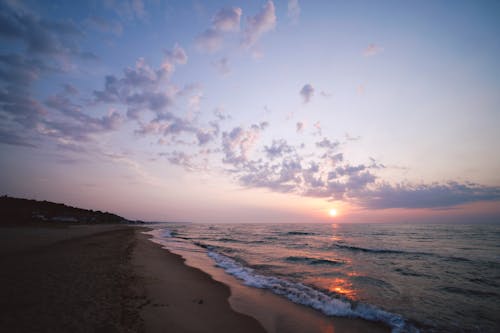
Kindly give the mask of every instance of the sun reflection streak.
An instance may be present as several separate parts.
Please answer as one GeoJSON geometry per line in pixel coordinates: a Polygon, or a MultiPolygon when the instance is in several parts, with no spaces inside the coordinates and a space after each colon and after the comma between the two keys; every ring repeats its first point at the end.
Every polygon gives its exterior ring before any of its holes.
{"type": "MultiPolygon", "coordinates": [[[[354,300],[358,299],[358,295],[352,284],[348,279],[343,278],[339,278],[327,279],[326,278],[315,281],[324,288],[332,292],[343,296],[349,299],[354,300]]],[[[354,277],[356,273],[353,273],[354,277]]]]}

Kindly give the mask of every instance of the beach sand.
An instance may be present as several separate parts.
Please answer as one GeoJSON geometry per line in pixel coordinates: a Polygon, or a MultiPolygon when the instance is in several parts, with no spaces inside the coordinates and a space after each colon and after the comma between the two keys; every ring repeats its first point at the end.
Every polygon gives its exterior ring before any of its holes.
{"type": "Polygon", "coordinates": [[[116,225],[94,226],[64,226],[16,227],[0,228],[0,327],[7,332],[266,332],[389,332],[384,326],[360,320],[327,317],[314,310],[294,304],[268,292],[244,286],[213,266],[211,275],[184,264],[184,259],[149,241],[144,228],[116,225]]]}
{"type": "Polygon", "coordinates": [[[136,332],[142,330],[143,324],[140,319],[137,307],[141,300],[140,295],[135,292],[138,281],[130,262],[131,255],[136,242],[135,231],[132,227],[112,226],[43,227],[0,228],[1,237],[0,242],[0,329],[5,332],[136,332]]]}

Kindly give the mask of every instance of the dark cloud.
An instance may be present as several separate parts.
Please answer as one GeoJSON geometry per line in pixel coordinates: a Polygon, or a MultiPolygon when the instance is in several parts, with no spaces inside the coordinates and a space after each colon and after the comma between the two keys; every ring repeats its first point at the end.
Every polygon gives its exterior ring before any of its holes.
{"type": "Polygon", "coordinates": [[[20,135],[21,131],[13,131],[9,129],[5,129],[5,130],[0,128],[0,143],[4,144],[34,148],[37,146],[32,143],[32,139],[28,139],[20,135]]]}
{"type": "Polygon", "coordinates": [[[273,140],[271,146],[264,146],[264,150],[268,158],[273,159],[278,158],[276,157],[281,157],[285,154],[291,153],[294,149],[293,147],[287,144],[286,140],[282,139],[278,140],[273,140]]]}
{"type": "Polygon", "coordinates": [[[314,89],[311,84],[305,84],[300,91],[300,95],[302,96],[304,103],[309,103],[311,99],[314,94],[314,89]]]}
{"type": "Polygon", "coordinates": [[[25,46],[27,51],[32,54],[70,54],[75,55],[81,53],[75,41],[75,38],[83,36],[82,31],[71,21],[51,21],[39,18],[32,14],[10,6],[5,2],[0,5],[0,37],[7,39],[21,41],[25,46]]]}
{"type": "Polygon", "coordinates": [[[323,138],[321,141],[317,142],[316,141],[316,146],[320,148],[325,148],[330,150],[334,150],[338,148],[340,144],[338,141],[333,142],[331,141],[327,138],[323,138]]]}
{"type": "Polygon", "coordinates": [[[362,192],[357,198],[359,204],[366,208],[375,209],[400,208],[445,208],[478,201],[496,201],[500,200],[500,187],[490,187],[467,183],[450,182],[443,184],[422,184],[418,185],[406,184],[402,184],[392,185],[385,183],[378,185],[375,189],[362,192]]]}
{"type": "Polygon", "coordinates": [[[26,91],[18,89],[12,86],[7,86],[0,90],[0,114],[3,114],[9,120],[22,125],[27,128],[34,128],[41,117],[47,113],[46,109],[26,91]]]}
{"type": "Polygon", "coordinates": [[[53,67],[47,65],[42,61],[40,59],[28,58],[22,55],[13,53],[9,54],[0,54],[0,80],[9,85],[15,85],[21,89],[25,89],[40,77],[41,74],[56,71],[53,67]]]}

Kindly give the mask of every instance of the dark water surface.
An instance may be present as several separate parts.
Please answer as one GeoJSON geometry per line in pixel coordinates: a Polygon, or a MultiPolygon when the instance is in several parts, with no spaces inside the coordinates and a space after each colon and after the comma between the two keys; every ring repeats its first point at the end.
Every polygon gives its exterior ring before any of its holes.
{"type": "Polygon", "coordinates": [[[382,321],[393,327],[393,331],[452,332],[500,332],[500,225],[427,224],[207,224],[170,223],[163,225],[154,233],[157,239],[162,239],[166,246],[186,249],[195,244],[198,250],[206,251],[209,260],[246,284],[258,288],[268,289],[297,303],[312,307],[328,315],[360,317],[371,320],[382,321]]]}

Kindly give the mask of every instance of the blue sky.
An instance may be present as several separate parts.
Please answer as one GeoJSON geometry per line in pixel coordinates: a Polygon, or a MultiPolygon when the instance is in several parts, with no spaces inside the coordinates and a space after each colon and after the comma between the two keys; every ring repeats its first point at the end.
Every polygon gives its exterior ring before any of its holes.
{"type": "Polygon", "coordinates": [[[74,2],[2,1],[0,19],[0,147],[1,187],[4,194],[63,202],[79,206],[109,210],[132,218],[205,222],[299,222],[330,221],[327,212],[335,207],[340,222],[465,220],[469,222],[500,219],[500,156],[498,152],[500,116],[500,43],[499,4],[494,1],[436,1],[432,2],[368,1],[114,1],[74,2]]]}

